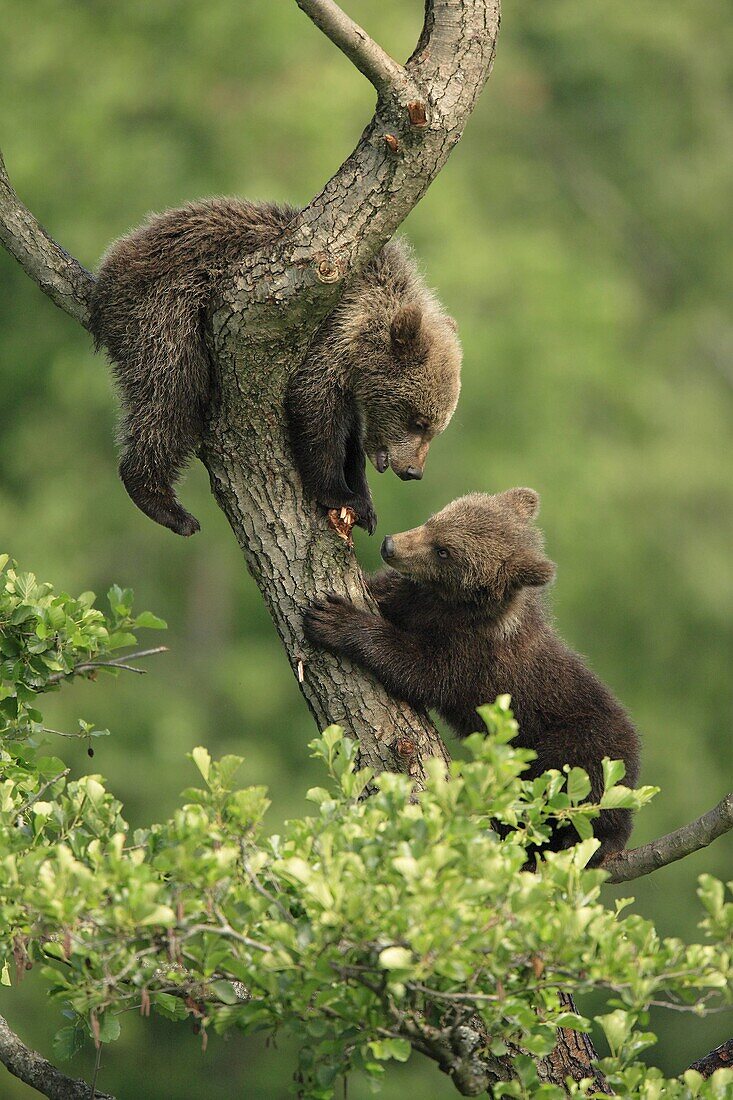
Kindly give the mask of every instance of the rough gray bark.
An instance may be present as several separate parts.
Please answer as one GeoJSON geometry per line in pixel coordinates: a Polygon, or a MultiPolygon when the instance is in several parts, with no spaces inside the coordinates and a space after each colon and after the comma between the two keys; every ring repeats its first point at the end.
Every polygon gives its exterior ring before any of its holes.
{"type": "Polygon", "coordinates": [[[0,1015],[0,1060],[15,1077],[51,1100],[115,1100],[112,1096],[92,1089],[85,1081],[68,1077],[36,1052],[27,1047],[11,1029],[4,1018],[0,1015]]]}
{"type": "MultiPolygon", "coordinates": [[[[558,1041],[549,1055],[538,1060],[537,1066],[539,1079],[544,1083],[562,1083],[569,1079],[577,1082],[588,1077],[592,1079],[595,1092],[603,1094],[614,1095],[603,1074],[593,1068],[593,1063],[598,1057],[590,1037],[585,1033],[561,1027],[558,1031],[558,1041]]],[[[560,993],[560,1001],[568,1011],[577,1013],[577,1008],[571,995],[567,993],[560,993]]]]}

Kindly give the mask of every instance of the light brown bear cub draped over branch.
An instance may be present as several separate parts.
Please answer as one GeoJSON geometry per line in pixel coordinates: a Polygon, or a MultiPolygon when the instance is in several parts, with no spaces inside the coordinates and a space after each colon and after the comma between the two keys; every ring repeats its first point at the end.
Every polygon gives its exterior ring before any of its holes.
{"type": "MultiPolygon", "coordinates": [[[[508,692],[519,726],[518,744],[537,753],[528,777],[567,765],[584,767],[591,781],[590,801],[599,801],[603,791],[603,757],[625,761],[627,785],[637,785],[640,739],[621,705],[575,653],[566,647],[547,620],[541,590],[554,578],[555,567],[544,554],[541,534],[534,523],[540,500],[532,489],[520,488],[496,495],[472,494],[451,503],[421,527],[383,540],[382,556],[390,568],[368,578],[368,587],[382,615],[374,615],[333,595],[313,605],[304,618],[307,637],[335,653],[344,654],[373,673],[393,696],[422,709],[436,709],[461,737],[477,729],[476,707],[508,692]]],[[[594,863],[624,848],[632,827],[629,810],[603,810],[593,827],[601,845],[594,863]]],[[[577,842],[573,829],[565,829],[552,840],[555,847],[577,842]]]]}
{"type": "MultiPolygon", "coordinates": [[[[122,402],[120,475],[130,496],[144,514],[181,535],[192,535],[200,525],[179,503],[173,486],[200,443],[208,406],[211,381],[206,336],[213,299],[238,260],[281,236],[299,215],[295,208],[215,198],[158,215],[113,245],[102,259],[92,305],[91,328],[96,341],[108,350],[122,402]]],[[[457,403],[460,383],[461,350],[454,324],[425,285],[406,245],[392,241],[362,270],[352,277],[335,309],[319,329],[306,358],[289,383],[286,407],[294,456],[306,493],[327,508],[351,507],[359,524],[372,533],[377,522],[365,473],[366,455],[380,473],[391,466],[402,480],[421,478],[430,441],[447,426],[457,403]]]]}

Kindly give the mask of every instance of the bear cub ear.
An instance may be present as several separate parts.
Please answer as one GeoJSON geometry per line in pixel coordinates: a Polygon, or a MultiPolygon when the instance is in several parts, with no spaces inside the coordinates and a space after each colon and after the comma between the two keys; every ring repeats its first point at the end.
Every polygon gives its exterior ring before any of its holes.
{"type": "Polygon", "coordinates": [[[393,319],[390,332],[392,347],[399,352],[403,352],[416,342],[420,334],[423,320],[422,308],[417,304],[407,304],[400,308],[393,319]]]}
{"type": "Polygon", "coordinates": [[[526,553],[519,556],[513,564],[513,578],[516,584],[521,587],[542,587],[554,580],[556,573],[556,566],[552,561],[538,554],[532,553],[526,553]]]}
{"type": "Polygon", "coordinates": [[[533,519],[538,515],[540,506],[540,498],[538,493],[534,489],[523,487],[508,490],[502,495],[512,507],[516,514],[525,519],[533,519]]]}

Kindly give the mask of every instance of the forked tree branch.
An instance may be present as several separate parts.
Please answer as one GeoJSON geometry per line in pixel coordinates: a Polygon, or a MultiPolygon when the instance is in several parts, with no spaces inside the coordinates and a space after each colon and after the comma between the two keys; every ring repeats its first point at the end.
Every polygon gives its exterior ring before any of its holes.
{"type": "Polygon", "coordinates": [[[0,1015],[0,1061],[13,1076],[51,1100],[115,1100],[112,1096],[98,1091],[82,1080],[70,1077],[60,1071],[38,1053],[28,1048],[10,1027],[4,1017],[0,1015]]]}
{"type": "Polygon", "coordinates": [[[348,58],[352,63],[374,86],[380,97],[386,98],[393,96],[406,103],[419,97],[419,90],[404,69],[332,0],[295,0],[299,7],[312,21],[348,58]]]}
{"type": "Polygon", "coordinates": [[[88,327],[89,305],[94,283],[93,276],[48,235],[41,225],[20,200],[10,182],[0,149],[0,242],[53,302],[85,327],[88,327]]]}
{"type": "Polygon", "coordinates": [[[683,858],[707,846],[719,837],[733,829],[733,793],[730,793],[715,807],[694,821],[658,839],[636,848],[625,851],[606,863],[604,868],[610,871],[609,883],[614,884],[636,879],[683,858]]]}

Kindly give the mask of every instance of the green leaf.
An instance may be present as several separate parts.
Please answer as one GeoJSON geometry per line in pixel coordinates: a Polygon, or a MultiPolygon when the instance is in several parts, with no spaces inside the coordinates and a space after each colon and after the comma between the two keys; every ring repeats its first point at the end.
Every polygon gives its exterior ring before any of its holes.
{"type": "Polygon", "coordinates": [[[333,801],[333,796],[329,791],[322,787],[312,787],[306,793],[306,800],[319,805],[327,801],[333,801]]]}
{"type": "Polygon", "coordinates": [[[222,787],[227,790],[231,789],[232,781],[244,762],[243,757],[230,754],[222,757],[217,766],[217,774],[222,787]]]}
{"type": "Polygon", "coordinates": [[[203,746],[198,746],[191,752],[190,757],[196,765],[205,781],[208,782],[211,764],[211,758],[209,752],[203,746]]]}
{"type": "Polygon", "coordinates": [[[599,804],[602,809],[634,808],[637,800],[635,791],[624,786],[615,786],[606,790],[603,795],[599,804]]]}
{"type": "Polygon", "coordinates": [[[617,784],[626,775],[626,767],[624,762],[620,760],[611,760],[607,757],[604,757],[602,763],[604,783],[604,789],[607,790],[617,784]]]}
{"type": "Polygon", "coordinates": [[[15,592],[25,601],[29,601],[35,596],[37,585],[36,576],[32,573],[16,574],[14,584],[15,592]]]}
{"type": "Polygon", "coordinates": [[[132,609],[133,599],[133,593],[131,589],[123,589],[117,585],[113,585],[107,594],[110,607],[114,613],[121,617],[127,617],[132,609]]]}
{"type": "Polygon", "coordinates": [[[117,1017],[108,1011],[99,1019],[99,1042],[104,1043],[114,1042],[119,1038],[121,1031],[120,1023],[117,1017]]]}
{"type": "Polygon", "coordinates": [[[84,1043],[84,1033],[81,1028],[74,1026],[68,1026],[59,1030],[54,1036],[52,1042],[52,1046],[55,1057],[58,1061],[68,1061],[81,1049],[84,1043]]]}
{"type": "Polygon", "coordinates": [[[381,1061],[392,1059],[401,1062],[406,1062],[410,1057],[412,1050],[409,1040],[398,1038],[388,1038],[370,1042],[368,1045],[369,1049],[374,1057],[381,1061]]]}
{"type": "Polygon", "coordinates": [[[57,959],[63,962],[66,962],[66,953],[62,944],[52,940],[47,940],[43,946],[43,952],[48,957],[57,959]]]}
{"type": "Polygon", "coordinates": [[[602,1028],[613,1053],[617,1054],[630,1034],[633,1022],[631,1015],[627,1012],[619,1009],[609,1014],[596,1016],[596,1020],[602,1028]]]}
{"type": "Polygon", "coordinates": [[[722,912],[725,899],[725,893],[723,883],[709,874],[703,874],[698,878],[699,886],[697,893],[706,910],[714,917],[719,916],[722,912]]]}
{"type": "Polygon", "coordinates": [[[188,1018],[188,1011],[181,999],[170,994],[162,993],[156,993],[151,996],[151,1003],[161,1015],[171,1020],[181,1021],[188,1018]]]}
{"type": "Polygon", "coordinates": [[[593,827],[591,822],[585,815],[578,814],[572,817],[572,824],[582,841],[593,838],[593,827]]]}
{"type": "Polygon", "coordinates": [[[569,768],[566,789],[569,797],[573,803],[581,802],[586,798],[589,793],[591,788],[591,784],[586,772],[582,768],[576,767],[569,768]]]}
{"type": "Polygon", "coordinates": [[[137,639],[132,633],[126,632],[115,632],[110,635],[107,644],[109,650],[113,650],[133,646],[137,643],[137,639]]]}
{"type": "Polygon", "coordinates": [[[167,629],[167,622],[148,611],[144,611],[134,619],[134,628],[140,628],[162,630],[167,629]]]}
{"type": "Polygon", "coordinates": [[[217,980],[209,984],[210,988],[219,1000],[228,1005],[233,1005],[239,1003],[239,998],[236,993],[231,982],[223,980],[217,980]]]}
{"type": "Polygon", "coordinates": [[[174,926],[176,922],[176,917],[172,907],[165,905],[158,905],[138,923],[142,926],[160,925],[166,927],[174,926]]]}
{"type": "Polygon", "coordinates": [[[392,970],[406,970],[411,969],[413,962],[413,957],[411,952],[405,948],[397,946],[392,946],[381,951],[379,955],[379,964],[383,969],[392,970]]]}

